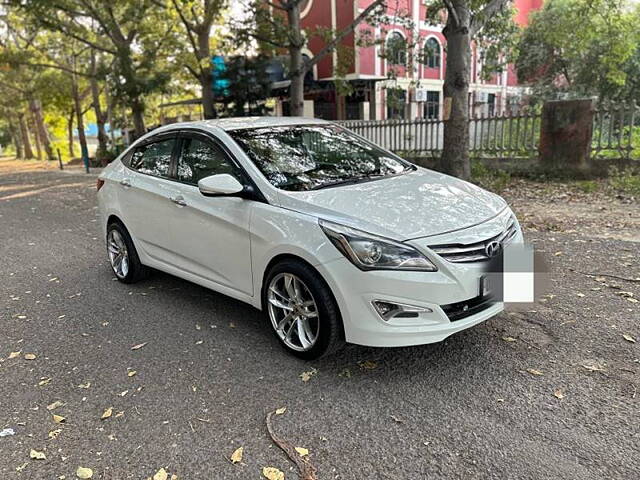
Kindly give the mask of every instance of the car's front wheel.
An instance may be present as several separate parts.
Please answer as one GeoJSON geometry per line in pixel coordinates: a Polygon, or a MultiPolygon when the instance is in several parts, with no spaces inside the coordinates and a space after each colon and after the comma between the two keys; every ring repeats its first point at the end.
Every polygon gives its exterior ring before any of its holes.
{"type": "Polygon", "coordinates": [[[263,303],[267,311],[272,328],[280,342],[289,352],[303,359],[312,360],[336,351],[344,345],[343,327],[338,307],[329,287],[315,270],[302,262],[291,260],[285,260],[275,265],[267,275],[263,296],[263,303]]]}
{"type": "Polygon", "coordinates": [[[124,226],[117,222],[113,222],[108,225],[107,232],[107,248],[109,260],[113,271],[120,282],[127,283],[133,283],[143,278],[147,271],[140,261],[136,250],[132,240],[128,232],[124,226]]]}

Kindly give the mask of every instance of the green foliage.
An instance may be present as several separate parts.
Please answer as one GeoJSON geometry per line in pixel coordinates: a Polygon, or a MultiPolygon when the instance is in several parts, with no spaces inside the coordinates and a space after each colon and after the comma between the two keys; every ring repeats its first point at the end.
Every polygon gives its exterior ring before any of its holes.
{"type": "Polygon", "coordinates": [[[592,180],[581,180],[583,181],[578,181],[576,184],[577,188],[584,193],[592,193],[598,190],[598,184],[596,181],[592,180]]]}
{"type": "Polygon", "coordinates": [[[501,169],[495,169],[487,167],[482,161],[478,160],[471,161],[471,180],[480,186],[491,191],[499,192],[505,189],[509,184],[511,180],[511,174],[501,169]]]}
{"type": "Polygon", "coordinates": [[[637,26],[640,17],[637,10],[631,10],[627,0],[548,0],[541,10],[532,14],[530,24],[525,30],[520,41],[518,58],[516,64],[521,81],[531,83],[536,95],[548,98],[559,96],[587,96],[596,95],[601,99],[620,99],[633,97],[638,98],[638,91],[630,92],[627,86],[627,80],[640,75],[640,61],[638,50],[640,36],[637,26]]]}
{"type": "Polygon", "coordinates": [[[268,58],[262,55],[254,58],[238,57],[227,59],[226,66],[226,76],[230,81],[228,89],[229,95],[224,100],[224,110],[221,116],[265,115],[267,112],[266,101],[270,95],[270,80],[267,73],[268,58]]]}
{"type": "Polygon", "coordinates": [[[615,167],[611,167],[609,171],[609,184],[615,191],[636,196],[640,196],[640,170],[629,167],[622,169],[615,167]]]}

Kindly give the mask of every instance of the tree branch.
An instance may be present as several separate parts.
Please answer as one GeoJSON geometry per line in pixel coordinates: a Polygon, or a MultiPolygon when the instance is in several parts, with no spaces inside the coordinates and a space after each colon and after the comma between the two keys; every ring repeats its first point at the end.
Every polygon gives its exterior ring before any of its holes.
{"type": "Polygon", "coordinates": [[[475,36],[484,27],[488,20],[501,11],[512,0],[491,0],[481,11],[474,15],[471,22],[470,31],[471,37],[475,36]]]}

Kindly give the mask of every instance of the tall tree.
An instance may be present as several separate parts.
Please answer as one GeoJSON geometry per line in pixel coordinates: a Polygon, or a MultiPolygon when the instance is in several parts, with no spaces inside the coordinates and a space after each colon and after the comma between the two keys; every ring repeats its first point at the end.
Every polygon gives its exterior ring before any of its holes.
{"type": "Polygon", "coordinates": [[[308,37],[303,31],[301,20],[301,6],[304,0],[279,0],[267,1],[255,0],[252,7],[252,13],[253,23],[240,29],[244,34],[258,41],[277,49],[287,49],[289,56],[289,68],[288,75],[291,82],[289,93],[290,101],[290,116],[302,116],[304,111],[304,79],[306,74],[327,55],[337,50],[343,39],[353,32],[360,23],[367,22],[375,17],[386,13],[388,0],[375,0],[361,12],[343,29],[336,31],[325,29],[321,33],[326,44],[312,57],[305,61],[302,51],[308,43],[308,37]]]}
{"type": "Polygon", "coordinates": [[[640,32],[637,27],[640,17],[638,10],[631,9],[627,0],[548,0],[540,11],[534,13],[521,38],[517,64],[520,81],[531,84],[537,97],[552,98],[559,96],[597,96],[602,100],[621,100],[640,99],[636,83],[640,75],[640,32]]]}
{"type": "Polygon", "coordinates": [[[469,139],[469,84],[471,76],[472,42],[477,41],[487,26],[492,26],[492,32],[486,32],[499,37],[496,32],[513,32],[504,26],[511,24],[512,11],[507,8],[511,0],[435,0],[427,4],[432,18],[437,18],[441,11],[446,12],[446,21],[443,33],[447,41],[446,70],[443,89],[444,101],[444,142],[441,160],[441,168],[448,173],[466,179],[470,178],[469,139]]]}
{"type": "Polygon", "coordinates": [[[199,83],[201,92],[201,101],[204,118],[210,119],[215,117],[214,100],[212,85],[211,47],[210,46],[212,25],[219,17],[221,9],[225,3],[225,0],[171,0],[172,4],[180,19],[185,33],[189,43],[192,60],[185,63],[187,69],[199,83]]]}
{"type": "Polygon", "coordinates": [[[162,0],[124,0],[116,2],[105,2],[101,0],[12,0],[25,12],[47,29],[59,32],[98,51],[113,56],[113,71],[119,81],[113,83],[116,94],[124,100],[131,111],[136,137],[146,132],[144,117],[145,109],[145,94],[164,89],[170,80],[170,70],[163,68],[169,64],[164,61],[170,50],[168,46],[174,43],[176,22],[162,0]]]}

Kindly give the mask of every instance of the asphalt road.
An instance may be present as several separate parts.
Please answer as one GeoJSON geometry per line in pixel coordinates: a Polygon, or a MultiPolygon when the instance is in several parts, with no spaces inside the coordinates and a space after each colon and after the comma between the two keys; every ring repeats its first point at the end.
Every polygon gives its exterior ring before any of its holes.
{"type": "Polygon", "coordinates": [[[562,232],[529,234],[540,250],[547,250],[554,277],[551,294],[531,311],[507,313],[436,345],[382,350],[351,345],[335,356],[308,364],[290,357],[279,347],[261,313],[237,301],[159,272],[143,283],[127,286],[114,281],[97,225],[94,177],[50,171],[3,172],[0,176],[0,429],[12,428],[16,434],[0,437],[0,478],[73,479],[79,466],[92,468],[94,479],[146,479],[162,468],[181,479],[259,479],[264,466],[274,466],[285,472],[286,479],[298,479],[296,468],[270,439],[265,426],[266,413],[286,405],[286,413],[272,419],[276,433],[294,445],[307,448],[320,479],[640,479],[640,304],[628,299],[628,291],[640,299],[640,284],[609,278],[593,278],[567,269],[640,278],[640,243],[562,232]],[[241,445],[245,448],[242,462],[233,466],[227,458],[241,445]],[[44,460],[30,459],[31,448],[46,455],[44,460]],[[315,371],[308,382],[301,381],[300,373],[315,371]],[[65,423],[54,423],[52,414],[65,416],[65,423]],[[112,408],[112,417],[100,420],[106,409],[112,408]],[[625,334],[638,340],[638,344],[624,339],[625,334]],[[64,405],[47,410],[57,400],[64,405]],[[60,429],[55,439],[48,433],[60,429]]]}

